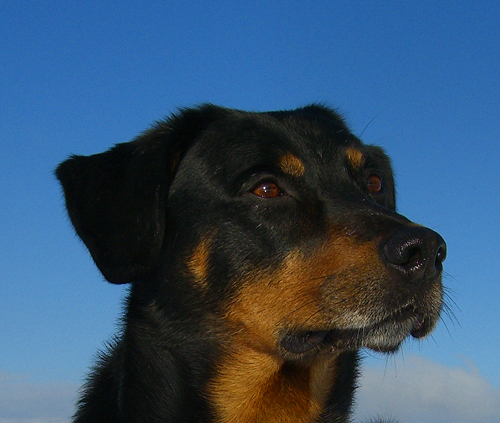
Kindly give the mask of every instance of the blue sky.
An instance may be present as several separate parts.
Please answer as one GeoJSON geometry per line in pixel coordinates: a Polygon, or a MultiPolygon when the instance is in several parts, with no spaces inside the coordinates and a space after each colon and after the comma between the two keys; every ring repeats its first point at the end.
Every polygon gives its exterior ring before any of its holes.
{"type": "Polygon", "coordinates": [[[442,233],[449,246],[445,280],[456,320],[445,315],[432,337],[419,343],[410,341],[396,357],[368,356],[358,408],[360,418],[381,413],[399,416],[403,422],[498,422],[500,418],[500,261],[498,254],[500,196],[497,188],[500,178],[500,4],[496,1],[285,1],[76,1],[4,1],[0,3],[0,158],[0,340],[0,423],[66,422],[79,386],[96,352],[115,332],[125,288],[105,283],[66,219],[60,190],[51,172],[70,153],[91,154],[132,138],[157,120],[182,107],[207,102],[248,110],[268,110],[292,108],[318,101],[337,107],[364,142],[381,144],[392,157],[397,177],[399,212],[442,233]]]}

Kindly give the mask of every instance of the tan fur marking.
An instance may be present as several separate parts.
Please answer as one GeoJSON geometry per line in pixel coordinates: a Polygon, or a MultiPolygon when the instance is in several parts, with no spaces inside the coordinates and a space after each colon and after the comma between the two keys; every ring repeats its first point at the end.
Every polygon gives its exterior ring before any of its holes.
{"type": "Polygon", "coordinates": [[[297,157],[290,153],[281,157],[279,164],[279,166],[282,171],[295,177],[303,176],[305,172],[305,166],[303,162],[297,157]]]}
{"type": "Polygon", "coordinates": [[[208,273],[209,269],[209,265],[208,261],[210,249],[210,239],[208,238],[202,240],[196,247],[193,252],[187,263],[187,266],[190,273],[194,278],[195,281],[203,290],[206,286],[208,273]]]}
{"type": "Polygon", "coordinates": [[[218,420],[222,423],[252,423],[256,422],[277,423],[312,423],[318,418],[323,410],[327,397],[335,375],[336,367],[335,359],[333,355],[327,359],[319,359],[310,367],[285,363],[281,358],[248,348],[243,347],[228,355],[221,364],[219,374],[212,387],[214,398],[218,413],[218,420]]]}
{"type": "Polygon", "coordinates": [[[275,347],[277,334],[283,322],[287,322],[291,326],[300,326],[306,321],[320,312],[320,307],[318,300],[320,283],[304,283],[304,279],[298,273],[305,264],[304,259],[299,252],[291,252],[284,261],[279,269],[272,271],[249,276],[248,280],[242,282],[242,287],[239,295],[228,314],[228,321],[238,328],[243,324],[247,342],[252,342],[254,347],[270,351],[275,347]]]}
{"type": "Polygon", "coordinates": [[[330,356],[322,356],[311,366],[310,373],[310,394],[314,413],[319,415],[322,412],[328,398],[331,389],[334,384],[337,370],[337,361],[330,356]]]}
{"type": "Polygon", "coordinates": [[[350,147],[346,149],[346,156],[350,164],[354,170],[358,170],[362,168],[364,164],[365,160],[365,158],[363,152],[356,148],[350,147]]]}

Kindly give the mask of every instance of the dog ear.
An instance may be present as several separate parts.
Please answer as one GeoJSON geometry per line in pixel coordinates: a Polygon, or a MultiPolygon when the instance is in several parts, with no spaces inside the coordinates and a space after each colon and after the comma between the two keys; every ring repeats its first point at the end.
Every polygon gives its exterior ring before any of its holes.
{"type": "Polygon", "coordinates": [[[119,144],[104,153],[88,156],[73,156],[58,166],[56,174],[63,187],[68,214],[77,233],[86,245],[99,269],[109,282],[120,284],[142,279],[153,266],[159,255],[167,228],[166,215],[166,204],[169,187],[184,153],[196,138],[216,117],[222,109],[211,106],[205,106],[199,109],[184,110],[181,114],[157,125],[131,142],[119,144]]]}

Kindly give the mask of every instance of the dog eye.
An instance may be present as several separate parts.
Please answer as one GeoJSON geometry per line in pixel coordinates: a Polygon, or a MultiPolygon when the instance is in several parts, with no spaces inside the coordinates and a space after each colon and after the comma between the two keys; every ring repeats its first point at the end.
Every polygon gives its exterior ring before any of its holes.
{"type": "Polygon", "coordinates": [[[370,174],[366,179],[366,186],[369,193],[378,193],[382,191],[382,180],[380,176],[376,174],[370,174]]]}
{"type": "Polygon", "coordinates": [[[275,198],[284,194],[278,186],[278,185],[273,182],[268,181],[261,183],[255,187],[252,191],[252,193],[262,198],[275,198]]]}

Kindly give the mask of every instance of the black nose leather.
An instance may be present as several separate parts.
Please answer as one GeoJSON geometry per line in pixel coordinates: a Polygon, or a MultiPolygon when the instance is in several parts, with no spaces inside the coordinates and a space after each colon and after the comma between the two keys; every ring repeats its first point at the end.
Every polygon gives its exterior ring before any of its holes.
{"type": "Polygon", "coordinates": [[[410,281],[415,281],[432,278],[438,276],[442,271],[442,264],[446,257],[446,244],[442,237],[437,233],[430,229],[422,227],[405,227],[397,230],[388,238],[382,246],[383,256],[388,264],[408,277],[410,281]]]}

